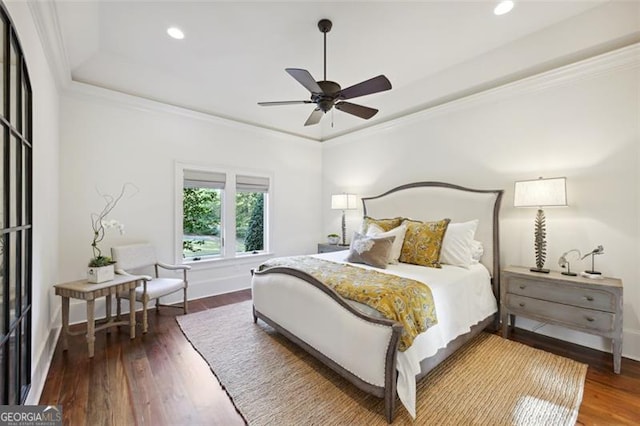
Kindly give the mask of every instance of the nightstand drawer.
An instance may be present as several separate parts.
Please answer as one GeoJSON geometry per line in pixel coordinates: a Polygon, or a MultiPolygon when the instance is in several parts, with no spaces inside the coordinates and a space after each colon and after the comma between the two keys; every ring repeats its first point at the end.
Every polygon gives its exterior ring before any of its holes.
{"type": "Polygon", "coordinates": [[[538,281],[527,278],[512,277],[509,280],[508,292],[520,295],[564,304],[610,312],[615,312],[616,308],[616,297],[611,293],[596,289],[591,289],[538,281]]]}
{"type": "Polygon", "coordinates": [[[507,294],[507,299],[505,302],[508,309],[516,314],[528,315],[544,322],[547,318],[553,322],[580,329],[591,330],[595,330],[605,332],[613,331],[615,327],[615,314],[596,310],[586,309],[518,295],[514,294],[507,294]]]}

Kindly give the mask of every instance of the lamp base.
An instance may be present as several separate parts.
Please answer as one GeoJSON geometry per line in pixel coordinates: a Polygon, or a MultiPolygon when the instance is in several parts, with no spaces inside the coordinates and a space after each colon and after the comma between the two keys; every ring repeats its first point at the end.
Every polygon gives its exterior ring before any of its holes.
{"type": "Polygon", "coordinates": [[[529,269],[531,272],[544,273],[549,273],[550,271],[549,269],[533,267],[529,269]]]}
{"type": "Polygon", "coordinates": [[[561,272],[562,275],[571,276],[577,276],[577,273],[571,272],[561,272]]]}
{"type": "Polygon", "coordinates": [[[590,270],[586,270],[585,273],[592,275],[601,275],[601,272],[597,271],[590,270]]]}

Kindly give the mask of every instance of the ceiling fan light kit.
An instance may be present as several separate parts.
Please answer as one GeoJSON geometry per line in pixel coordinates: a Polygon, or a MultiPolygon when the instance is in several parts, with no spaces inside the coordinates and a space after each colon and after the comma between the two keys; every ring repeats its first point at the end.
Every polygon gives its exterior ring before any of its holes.
{"type": "Polygon", "coordinates": [[[288,68],[284,70],[303,86],[311,93],[310,100],[290,101],[258,102],[259,106],[273,106],[299,104],[317,104],[315,108],[305,123],[305,126],[314,125],[320,122],[323,115],[334,107],[339,110],[364,119],[369,119],[377,113],[376,109],[344,101],[346,100],[392,89],[391,83],[383,74],[344,89],[338,83],[326,80],[326,34],[332,29],[332,22],[327,19],[323,19],[318,22],[318,27],[324,36],[324,80],[316,81],[306,69],[288,68]]]}

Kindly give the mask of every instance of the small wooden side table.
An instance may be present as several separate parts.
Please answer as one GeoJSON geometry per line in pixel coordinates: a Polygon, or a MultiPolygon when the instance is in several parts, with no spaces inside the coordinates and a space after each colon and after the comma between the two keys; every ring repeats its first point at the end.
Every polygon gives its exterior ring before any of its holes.
{"type": "Polygon", "coordinates": [[[504,338],[509,336],[509,320],[511,320],[511,327],[515,327],[515,316],[521,316],[545,323],[558,325],[611,339],[612,343],[613,367],[615,373],[619,375],[621,366],[623,313],[623,285],[621,279],[613,278],[591,279],[578,276],[567,276],[555,271],[546,274],[529,271],[528,267],[507,266],[502,272],[501,289],[501,318],[504,338]]]}
{"type": "Polygon", "coordinates": [[[135,339],[135,288],[142,282],[142,276],[116,275],[113,280],[96,284],[91,284],[83,280],[54,285],[55,294],[62,297],[62,333],[63,350],[68,350],[68,335],[77,335],[83,332],[69,332],[69,298],[86,300],[87,324],[86,337],[88,345],[89,358],[93,358],[94,354],[95,331],[115,326],[124,325],[130,325],[130,338],[135,339]],[[129,291],[129,321],[111,319],[111,304],[112,296],[125,291],[129,291]],[[106,296],[106,323],[96,327],[95,318],[95,299],[106,296]]]}
{"type": "Polygon", "coordinates": [[[350,245],[332,244],[322,243],[318,243],[317,246],[317,252],[320,253],[326,253],[347,250],[349,250],[350,245]]]}

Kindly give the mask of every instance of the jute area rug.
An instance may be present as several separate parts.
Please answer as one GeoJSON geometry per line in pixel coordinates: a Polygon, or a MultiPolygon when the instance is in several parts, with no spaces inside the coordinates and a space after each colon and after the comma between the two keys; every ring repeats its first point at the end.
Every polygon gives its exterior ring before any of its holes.
{"type": "MultiPolygon", "coordinates": [[[[208,363],[240,413],[249,425],[386,425],[382,400],[360,391],[261,321],[257,325],[252,322],[251,302],[247,301],[176,318],[187,338],[208,363]]],[[[486,333],[479,336],[418,382],[417,401],[417,419],[413,421],[398,399],[394,424],[456,425],[473,424],[498,425],[574,425],[582,398],[587,366],[583,364],[486,333]]]]}

